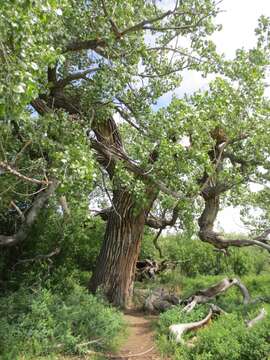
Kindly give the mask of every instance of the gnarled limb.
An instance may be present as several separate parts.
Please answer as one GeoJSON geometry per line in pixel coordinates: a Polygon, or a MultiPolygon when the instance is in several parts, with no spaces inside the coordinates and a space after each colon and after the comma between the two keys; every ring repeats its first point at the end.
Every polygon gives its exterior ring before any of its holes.
{"type": "Polygon", "coordinates": [[[253,319],[249,321],[247,321],[247,327],[251,328],[252,327],[258,322],[262,320],[266,317],[267,313],[267,312],[263,307],[260,311],[260,313],[253,319]]]}
{"type": "Polygon", "coordinates": [[[35,257],[27,259],[23,259],[19,260],[14,264],[13,269],[18,265],[21,264],[25,263],[38,261],[41,260],[47,260],[51,261],[51,258],[59,254],[61,250],[58,246],[56,249],[51,252],[47,254],[43,254],[37,255],[35,257]]]}
{"type": "Polygon", "coordinates": [[[175,324],[170,326],[169,329],[170,333],[175,337],[175,341],[178,343],[185,344],[185,343],[182,337],[183,334],[189,331],[198,329],[207,324],[210,320],[213,314],[213,311],[211,307],[210,310],[207,316],[203,319],[199,321],[190,323],[175,324]]]}
{"type": "Polygon", "coordinates": [[[7,163],[2,161],[0,161],[0,168],[6,171],[22,180],[36,184],[40,184],[47,185],[51,183],[51,181],[45,180],[40,180],[33,178],[31,178],[22,174],[18,171],[12,167],[7,163]]]}
{"type": "Polygon", "coordinates": [[[241,292],[243,296],[243,301],[244,305],[249,304],[251,299],[250,295],[247,288],[246,287],[239,279],[235,279],[236,281],[235,280],[235,285],[238,287],[241,292]]]}
{"type": "Polygon", "coordinates": [[[243,297],[244,304],[248,304],[250,301],[250,296],[248,291],[246,287],[242,284],[240,280],[235,278],[233,279],[226,278],[208,288],[198,291],[186,300],[187,304],[183,310],[187,312],[191,312],[196,305],[209,302],[215,298],[219,295],[225,292],[234,285],[238,287],[242,293],[243,297]]]}
{"type": "Polygon", "coordinates": [[[34,223],[41,210],[44,206],[50,197],[55,191],[58,185],[58,181],[52,181],[46,189],[38,194],[31,207],[28,211],[25,216],[25,220],[19,229],[15,234],[11,235],[0,235],[0,247],[7,247],[15,245],[23,241],[27,238],[30,228],[34,223]]]}
{"type": "Polygon", "coordinates": [[[270,246],[267,242],[267,238],[270,232],[270,229],[265,230],[262,234],[252,239],[227,239],[222,236],[218,233],[213,230],[215,221],[218,213],[219,209],[220,198],[219,197],[220,193],[215,193],[212,188],[212,191],[206,191],[202,193],[205,202],[205,206],[203,212],[198,221],[200,229],[199,234],[200,239],[213,245],[217,248],[222,249],[226,249],[231,246],[238,247],[254,246],[258,246],[270,251],[270,246]]]}
{"type": "Polygon", "coordinates": [[[153,243],[155,247],[159,253],[160,258],[164,257],[163,256],[162,250],[159,244],[158,245],[158,240],[161,234],[163,229],[161,227],[153,240],[153,243]]]}
{"type": "Polygon", "coordinates": [[[201,182],[203,183],[201,190],[201,194],[205,204],[204,209],[198,221],[200,229],[199,234],[200,239],[213,245],[219,249],[226,249],[231,246],[239,247],[254,246],[258,246],[270,251],[270,246],[267,242],[267,238],[270,232],[270,228],[265,230],[262,234],[252,239],[226,239],[218,233],[214,231],[214,224],[219,210],[220,200],[220,195],[232,188],[235,184],[223,183],[217,179],[222,167],[224,158],[228,156],[228,152],[224,154],[224,151],[228,145],[246,138],[247,134],[240,134],[236,139],[228,139],[226,135],[222,129],[216,127],[211,134],[216,143],[214,150],[208,153],[211,161],[212,161],[214,168],[214,176],[207,176],[206,172],[201,182]]]}
{"type": "Polygon", "coordinates": [[[149,215],[147,219],[146,220],[146,225],[147,225],[152,228],[157,229],[163,229],[168,226],[174,226],[178,218],[179,213],[179,209],[180,210],[178,205],[176,205],[173,209],[172,216],[169,220],[165,217],[165,213],[163,217],[161,218],[157,218],[153,216],[149,215]]]}

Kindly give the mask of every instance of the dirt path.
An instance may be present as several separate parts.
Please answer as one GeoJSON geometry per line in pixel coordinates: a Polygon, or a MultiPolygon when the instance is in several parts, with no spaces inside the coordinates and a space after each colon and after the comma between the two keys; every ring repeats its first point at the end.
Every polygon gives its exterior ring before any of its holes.
{"type": "Polygon", "coordinates": [[[114,359],[136,360],[140,359],[149,360],[162,360],[158,353],[155,347],[154,340],[154,334],[151,328],[151,322],[153,319],[153,317],[145,317],[142,313],[136,312],[130,312],[124,315],[125,319],[128,324],[128,329],[129,335],[126,341],[122,346],[119,352],[114,359]]]}

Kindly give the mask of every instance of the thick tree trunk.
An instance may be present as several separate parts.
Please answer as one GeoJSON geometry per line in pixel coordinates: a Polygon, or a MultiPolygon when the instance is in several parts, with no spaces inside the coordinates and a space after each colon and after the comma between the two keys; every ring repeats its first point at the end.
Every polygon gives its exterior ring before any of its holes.
{"type": "Polygon", "coordinates": [[[136,264],[138,258],[144,229],[145,219],[145,209],[137,209],[132,197],[126,190],[118,191],[114,194],[114,207],[108,216],[107,225],[102,248],[97,261],[96,269],[90,281],[90,290],[94,292],[100,287],[109,301],[115,305],[124,308],[129,307],[132,298],[133,286],[136,264]]]}

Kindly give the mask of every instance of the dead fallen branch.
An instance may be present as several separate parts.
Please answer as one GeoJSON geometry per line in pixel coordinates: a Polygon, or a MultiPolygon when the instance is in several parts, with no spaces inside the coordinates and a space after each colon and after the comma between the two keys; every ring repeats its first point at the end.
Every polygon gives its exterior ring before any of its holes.
{"type": "Polygon", "coordinates": [[[150,313],[159,313],[167,310],[173,306],[174,305],[176,305],[180,303],[180,299],[175,295],[170,293],[169,292],[162,288],[158,288],[158,289],[153,290],[145,300],[144,305],[144,310],[150,313]]]}
{"type": "Polygon", "coordinates": [[[233,286],[237,286],[241,292],[243,296],[243,300],[244,304],[248,304],[250,301],[250,296],[248,291],[244,284],[241,283],[241,281],[235,278],[233,279],[226,278],[215,284],[206,289],[200,290],[194,294],[185,301],[186,305],[184,311],[188,312],[192,311],[194,307],[198,304],[206,303],[210,302],[214,299],[219,295],[225,292],[233,286]]]}
{"type": "Polygon", "coordinates": [[[137,261],[136,266],[136,280],[138,281],[142,281],[145,279],[154,279],[156,274],[157,273],[159,269],[159,265],[158,264],[155,260],[145,259],[146,260],[137,261]]]}
{"type": "Polygon", "coordinates": [[[249,328],[253,327],[256,323],[262,320],[266,317],[267,313],[265,309],[263,307],[260,311],[259,315],[253,319],[249,321],[246,322],[248,328],[249,328]]]}
{"type": "Polygon", "coordinates": [[[190,323],[172,324],[169,328],[170,333],[174,336],[176,342],[178,343],[185,344],[184,340],[182,337],[183,334],[187,332],[192,330],[196,330],[202,327],[207,324],[210,320],[213,314],[213,313],[212,306],[207,316],[203,319],[199,321],[190,323]]]}

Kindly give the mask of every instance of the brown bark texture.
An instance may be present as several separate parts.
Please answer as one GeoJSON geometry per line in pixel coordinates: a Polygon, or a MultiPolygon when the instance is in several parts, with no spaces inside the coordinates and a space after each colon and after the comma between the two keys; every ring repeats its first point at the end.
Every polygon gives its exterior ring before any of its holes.
{"type": "Polygon", "coordinates": [[[144,209],[137,210],[134,204],[132,197],[126,190],[118,191],[114,194],[114,208],[108,216],[107,225],[103,245],[96,264],[96,270],[91,278],[89,287],[91,291],[95,292],[99,287],[104,293],[109,301],[118,306],[125,308],[129,307],[131,302],[136,264],[139,254],[144,228],[145,218],[144,209]]]}

